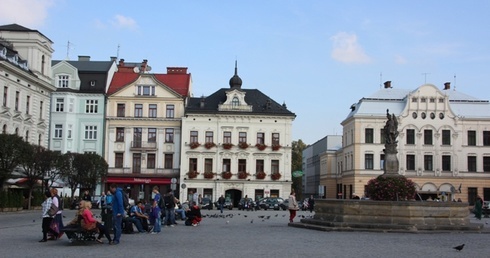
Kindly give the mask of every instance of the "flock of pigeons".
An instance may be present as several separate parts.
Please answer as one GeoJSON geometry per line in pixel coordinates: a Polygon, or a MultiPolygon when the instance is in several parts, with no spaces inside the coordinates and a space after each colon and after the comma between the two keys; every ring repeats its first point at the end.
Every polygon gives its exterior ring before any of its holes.
{"type": "MultiPolygon", "coordinates": [[[[223,219],[228,218],[232,218],[235,216],[244,216],[242,217],[247,218],[250,216],[246,214],[244,214],[239,213],[235,215],[233,214],[207,214],[203,215],[203,217],[210,218],[221,218],[223,219]]],[[[265,220],[269,220],[272,216],[274,217],[278,217],[279,215],[280,214],[277,214],[273,215],[258,215],[257,217],[262,220],[263,223],[265,220]]],[[[306,216],[304,215],[298,215],[299,218],[313,218],[313,215],[306,216]]],[[[283,214],[280,216],[285,217],[287,216],[287,214],[283,214]]],[[[252,223],[254,222],[254,219],[253,219],[249,222],[252,223]]],[[[226,222],[229,223],[229,221],[226,222]]]]}

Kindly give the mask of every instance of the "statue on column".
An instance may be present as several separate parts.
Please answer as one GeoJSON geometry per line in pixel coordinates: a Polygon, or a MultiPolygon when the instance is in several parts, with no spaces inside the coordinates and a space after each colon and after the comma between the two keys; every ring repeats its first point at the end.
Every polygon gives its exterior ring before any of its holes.
{"type": "Polygon", "coordinates": [[[385,151],[384,174],[387,175],[399,175],[398,170],[399,172],[399,162],[397,156],[397,138],[399,133],[398,130],[398,122],[395,114],[389,114],[389,110],[387,108],[387,121],[384,127],[385,145],[384,153],[385,151]]]}

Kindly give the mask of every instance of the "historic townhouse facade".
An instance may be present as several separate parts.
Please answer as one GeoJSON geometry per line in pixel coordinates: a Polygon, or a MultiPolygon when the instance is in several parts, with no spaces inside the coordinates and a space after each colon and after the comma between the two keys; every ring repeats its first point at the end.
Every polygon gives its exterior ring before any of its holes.
{"type": "Polygon", "coordinates": [[[295,114],[289,111],[285,104],[280,105],[257,89],[243,89],[241,80],[235,66],[235,74],[230,80],[230,88],[223,88],[206,97],[198,97],[189,99],[185,109],[185,115],[182,119],[182,154],[180,179],[181,185],[180,200],[188,200],[191,192],[196,192],[210,199],[214,202],[222,195],[231,198],[236,206],[241,198],[247,196],[254,199],[270,196],[274,197],[287,197],[291,189],[291,129],[295,114]]]}
{"type": "Polygon", "coordinates": [[[2,103],[0,107],[0,127],[3,133],[16,134],[22,137],[32,144],[36,144],[48,148],[50,112],[49,114],[50,102],[50,95],[55,89],[51,84],[51,72],[50,65],[52,54],[54,51],[52,47],[53,42],[37,30],[32,30],[16,24],[4,25],[0,27],[0,87],[2,94],[2,103]]]}
{"type": "Polygon", "coordinates": [[[64,153],[68,152],[79,153],[95,153],[103,156],[104,138],[105,106],[105,94],[111,81],[116,68],[115,58],[109,61],[91,61],[89,56],[79,56],[78,61],[58,60],[52,61],[53,84],[56,88],[56,91],[52,93],[51,102],[51,117],[50,126],[51,130],[50,145],[50,149],[64,153]]]}
{"type": "Polygon", "coordinates": [[[327,190],[327,197],[351,198],[353,192],[363,195],[365,186],[369,180],[383,173],[384,148],[383,129],[386,122],[387,111],[398,118],[398,147],[399,173],[413,180],[422,199],[433,198],[450,201],[459,199],[473,203],[478,194],[486,200],[490,200],[490,104],[488,100],[482,100],[451,89],[450,83],[445,83],[442,90],[429,83],[412,90],[392,88],[390,82],[386,82],[384,87],[369,97],[363,98],[357,103],[351,106],[351,111],[343,123],[343,147],[337,154],[337,169],[328,174],[325,184],[336,185],[334,189],[327,190]]]}
{"type": "Polygon", "coordinates": [[[167,67],[167,74],[149,73],[149,67],[146,59],[141,63],[126,63],[121,59],[118,65],[118,71],[115,73],[107,94],[107,103],[105,157],[109,165],[109,175],[106,180],[107,184],[116,183],[124,187],[133,199],[144,199],[148,200],[152,198],[151,189],[157,184],[162,192],[170,188],[172,178],[178,180],[180,171],[181,121],[184,112],[184,102],[191,92],[191,74],[187,73],[187,67],[167,67]]]}

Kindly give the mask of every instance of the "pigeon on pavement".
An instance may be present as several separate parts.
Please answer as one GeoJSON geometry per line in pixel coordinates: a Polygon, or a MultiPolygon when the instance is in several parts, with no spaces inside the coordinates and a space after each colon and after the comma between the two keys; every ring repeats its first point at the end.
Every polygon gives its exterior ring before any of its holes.
{"type": "Polygon", "coordinates": [[[465,244],[461,244],[463,245],[459,245],[455,247],[452,248],[455,249],[459,251],[460,251],[464,248],[465,244]]]}

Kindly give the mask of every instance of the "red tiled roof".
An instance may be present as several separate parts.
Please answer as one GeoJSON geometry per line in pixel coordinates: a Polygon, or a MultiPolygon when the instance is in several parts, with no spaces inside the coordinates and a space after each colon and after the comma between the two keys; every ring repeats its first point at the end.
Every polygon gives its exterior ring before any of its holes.
{"type": "MultiPolygon", "coordinates": [[[[153,74],[154,77],[160,82],[164,84],[179,94],[185,97],[189,95],[191,75],[182,73],[183,74],[153,74]]],[[[122,72],[116,72],[114,75],[109,88],[106,95],[111,95],[115,93],[127,85],[132,83],[139,78],[140,74],[136,73],[122,72]]]]}

